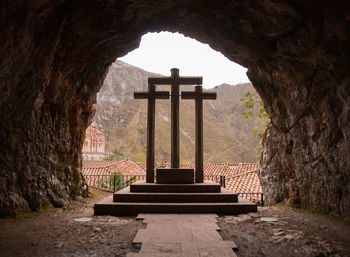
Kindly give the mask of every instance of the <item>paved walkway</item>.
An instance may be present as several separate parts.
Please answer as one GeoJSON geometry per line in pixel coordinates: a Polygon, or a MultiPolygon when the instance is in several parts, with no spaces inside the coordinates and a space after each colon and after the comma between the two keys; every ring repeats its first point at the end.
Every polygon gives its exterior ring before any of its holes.
{"type": "Polygon", "coordinates": [[[139,214],[137,218],[142,219],[147,225],[146,229],[140,229],[135,236],[133,243],[142,243],[140,253],[128,253],[127,257],[205,257],[236,257],[236,254],[232,250],[238,248],[233,241],[224,241],[216,230],[220,230],[216,222],[217,214],[139,214]]]}

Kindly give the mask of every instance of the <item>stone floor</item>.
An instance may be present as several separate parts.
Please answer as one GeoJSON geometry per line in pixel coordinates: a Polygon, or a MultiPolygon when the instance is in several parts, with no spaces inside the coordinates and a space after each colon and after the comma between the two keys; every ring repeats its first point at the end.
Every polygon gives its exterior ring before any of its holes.
{"type": "Polygon", "coordinates": [[[143,223],[147,224],[146,228],[138,231],[133,241],[136,244],[142,244],[141,249],[139,253],[129,253],[126,257],[178,257],[182,256],[191,257],[234,257],[237,255],[232,251],[237,248],[236,244],[232,241],[224,241],[217,231],[220,229],[216,222],[217,214],[139,214],[137,219],[143,219],[143,223]]]}

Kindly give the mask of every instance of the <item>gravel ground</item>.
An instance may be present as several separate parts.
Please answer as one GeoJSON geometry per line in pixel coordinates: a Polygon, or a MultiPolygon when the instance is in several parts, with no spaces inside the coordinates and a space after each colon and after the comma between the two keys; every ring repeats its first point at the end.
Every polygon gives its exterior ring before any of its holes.
{"type": "Polygon", "coordinates": [[[17,219],[0,219],[0,256],[125,256],[129,252],[138,252],[140,247],[132,244],[133,239],[140,228],[143,228],[142,221],[136,221],[135,217],[93,216],[93,203],[111,194],[100,190],[92,190],[94,197],[90,198],[73,201],[64,209],[57,209],[46,210],[40,213],[36,213],[17,219]],[[92,220],[89,221],[75,221],[75,219],[84,217],[92,220]]]}
{"type": "Polygon", "coordinates": [[[258,213],[252,213],[236,216],[220,216],[218,219],[221,230],[220,233],[224,240],[234,240],[238,247],[237,256],[246,257],[266,256],[271,257],[296,257],[300,256],[302,257],[343,256],[345,257],[350,256],[350,225],[331,218],[321,216],[282,206],[276,207],[260,207],[258,213]],[[277,218],[276,222],[266,222],[261,220],[262,217],[277,218]]]}

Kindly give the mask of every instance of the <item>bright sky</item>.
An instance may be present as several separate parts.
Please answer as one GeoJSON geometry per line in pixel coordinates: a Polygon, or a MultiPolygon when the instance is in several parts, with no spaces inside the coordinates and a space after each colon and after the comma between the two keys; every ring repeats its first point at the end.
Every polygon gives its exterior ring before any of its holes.
{"type": "Polygon", "coordinates": [[[138,67],[150,72],[157,73],[168,76],[170,76],[170,68],[180,68],[180,76],[203,76],[203,87],[208,88],[212,88],[223,83],[234,84],[249,82],[246,73],[247,69],[229,60],[225,56],[209,47],[209,44],[204,44],[178,33],[162,32],[158,33],[150,33],[143,35],[139,48],[129,53],[125,56],[118,59],[127,63],[138,67]]]}

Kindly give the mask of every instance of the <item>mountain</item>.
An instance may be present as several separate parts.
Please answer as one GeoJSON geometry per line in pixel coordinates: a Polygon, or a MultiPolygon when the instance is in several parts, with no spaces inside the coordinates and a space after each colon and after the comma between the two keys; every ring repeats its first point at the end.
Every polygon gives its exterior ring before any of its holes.
{"type": "MultiPolygon", "coordinates": [[[[147,100],[133,100],[133,92],[147,90],[147,77],[158,77],[163,75],[151,73],[118,60],[110,67],[103,86],[97,96],[96,112],[94,119],[106,134],[106,150],[114,152],[117,158],[131,159],[137,161],[145,161],[146,145],[147,100]]],[[[203,120],[204,126],[204,160],[211,162],[255,162],[259,154],[259,144],[260,138],[252,132],[255,127],[262,127],[262,122],[255,119],[246,119],[241,114],[246,110],[244,105],[240,100],[247,91],[256,92],[251,84],[247,83],[234,86],[226,84],[220,85],[209,91],[217,92],[217,100],[205,100],[203,120]]],[[[194,162],[194,142],[194,100],[180,100],[180,158],[182,162],[194,162]]],[[[156,144],[155,148],[156,154],[156,161],[170,161],[170,100],[157,100],[156,107],[156,144]]],[[[157,86],[157,90],[170,90],[170,86],[157,86]]],[[[181,86],[181,90],[194,90],[193,86],[181,86]]]]}

